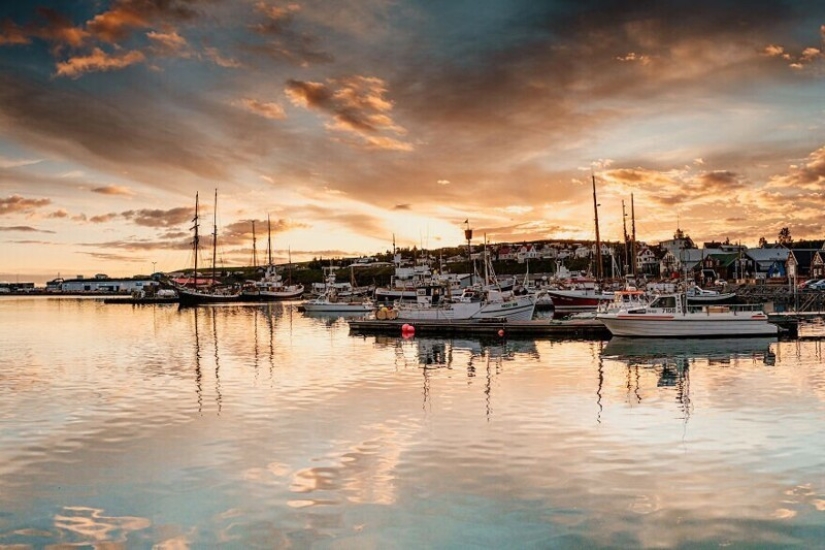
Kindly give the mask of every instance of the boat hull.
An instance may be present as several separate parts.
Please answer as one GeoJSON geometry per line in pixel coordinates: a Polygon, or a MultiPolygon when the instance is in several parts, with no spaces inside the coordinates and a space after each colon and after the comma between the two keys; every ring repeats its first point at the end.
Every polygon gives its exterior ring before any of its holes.
{"type": "Polygon", "coordinates": [[[767,317],[762,313],[749,313],[710,315],[701,313],[678,315],[659,315],[619,313],[598,315],[597,317],[614,336],[647,337],[715,337],[748,336],[770,336],[778,334],[778,327],[767,322],[767,317]]]}
{"type": "Polygon", "coordinates": [[[318,303],[306,302],[301,305],[302,310],[309,313],[341,313],[364,314],[372,312],[374,308],[371,304],[363,304],[359,303],[355,304],[337,303],[318,303]]]}
{"type": "Polygon", "coordinates": [[[397,319],[415,321],[444,320],[506,319],[508,321],[528,321],[532,319],[535,311],[535,300],[531,297],[522,297],[521,299],[502,302],[491,302],[487,303],[473,302],[466,303],[458,302],[445,304],[441,306],[427,307],[421,307],[417,305],[401,305],[397,311],[397,319]]]}
{"type": "Polygon", "coordinates": [[[246,301],[258,301],[263,302],[280,301],[295,300],[301,298],[305,290],[301,289],[302,290],[291,291],[246,291],[241,293],[241,298],[246,301]]]}
{"type": "Polygon", "coordinates": [[[591,311],[597,309],[600,304],[612,302],[614,297],[612,293],[599,293],[587,291],[567,290],[548,290],[547,295],[551,298],[555,311],[561,313],[568,312],[591,311]]]}
{"type": "Polygon", "coordinates": [[[179,302],[181,306],[190,306],[216,304],[237,302],[241,301],[241,296],[239,293],[229,294],[217,294],[180,290],[179,293],[179,302]]]}

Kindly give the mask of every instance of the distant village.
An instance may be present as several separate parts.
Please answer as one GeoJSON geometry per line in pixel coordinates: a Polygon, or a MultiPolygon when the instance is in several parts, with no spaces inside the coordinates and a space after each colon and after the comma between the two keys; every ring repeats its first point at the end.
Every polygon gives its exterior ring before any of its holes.
{"type": "MultiPolygon", "coordinates": [[[[653,245],[642,242],[600,242],[603,277],[613,279],[634,277],[638,280],[666,280],[682,278],[704,285],[732,283],[789,282],[825,277],[825,240],[794,242],[785,228],[775,243],[768,243],[763,237],[757,249],[730,242],[704,242],[700,248],[683,230],[677,229],[672,238],[653,245]]],[[[491,244],[486,251],[498,266],[512,264],[510,272],[529,270],[532,276],[544,275],[557,279],[595,276],[594,258],[598,256],[595,243],[591,241],[540,241],[536,242],[491,244]]],[[[296,273],[310,269],[340,269],[352,266],[360,268],[391,265],[395,262],[405,265],[424,261],[446,270],[469,266],[466,245],[433,251],[403,250],[394,255],[390,252],[367,257],[320,259],[291,265],[296,273]]],[[[193,275],[190,270],[182,269],[174,272],[137,275],[127,278],[111,278],[101,272],[91,277],[55,278],[40,289],[30,282],[0,282],[0,293],[45,291],[51,292],[120,292],[138,289],[162,277],[181,278],[193,275]]],[[[253,275],[263,267],[229,269],[222,267],[217,276],[240,278],[253,275]]],[[[471,257],[474,261],[482,259],[485,250],[479,245],[470,245],[471,257]]],[[[200,277],[207,272],[199,270],[200,277]]]]}

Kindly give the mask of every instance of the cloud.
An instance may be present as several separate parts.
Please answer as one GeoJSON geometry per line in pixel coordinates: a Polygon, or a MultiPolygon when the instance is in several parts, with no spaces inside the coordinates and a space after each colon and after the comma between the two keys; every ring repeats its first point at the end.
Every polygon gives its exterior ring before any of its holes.
{"type": "Polygon", "coordinates": [[[205,47],[203,51],[203,55],[217,65],[226,68],[236,68],[243,67],[241,63],[231,58],[225,57],[214,47],[205,47]]]}
{"type": "Polygon", "coordinates": [[[5,232],[27,232],[48,233],[52,234],[56,232],[52,231],[46,230],[40,230],[30,226],[0,226],[0,231],[5,232]]]}
{"type": "Polygon", "coordinates": [[[0,45],[25,45],[31,43],[31,39],[28,33],[22,28],[9,19],[0,21],[0,45]]]}
{"type": "Polygon", "coordinates": [[[109,213],[105,214],[92,216],[88,219],[89,222],[97,224],[109,222],[118,217],[117,213],[109,213]]]}
{"type": "MultiPolygon", "coordinates": [[[[796,69],[802,69],[811,64],[819,60],[825,59],[825,56],[820,48],[810,46],[803,48],[799,54],[793,54],[780,45],[775,44],[771,44],[763,48],[762,55],[769,57],[781,59],[788,62],[789,67],[796,69]]],[[[823,41],[825,44],[825,33],[823,33],[823,41]]]]}
{"type": "Polygon", "coordinates": [[[85,73],[92,72],[107,71],[124,68],[136,63],[140,63],[146,60],[145,56],[142,52],[134,50],[117,55],[109,55],[99,48],[94,48],[91,54],[84,56],[78,56],[72,57],[64,62],[60,62],[56,64],[56,74],[59,76],[65,76],[71,78],[77,78],[85,73]]]}
{"type": "Polygon", "coordinates": [[[150,31],[145,35],[153,42],[153,49],[158,53],[166,55],[180,55],[186,57],[191,54],[187,52],[188,46],[187,40],[174,31],[163,33],[154,31],[150,31]]]}
{"type": "Polygon", "coordinates": [[[0,198],[0,215],[6,215],[18,213],[29,213],[44,206],[51,204],[51,200],[46,198],[40,199],[29,199],[16,194],[5,198],[0,198]]]}
{"type": "Polygon", "coordinates": [[[106,195],[134,196],[136,194],[132,190],[126,187],[114,185],[108,185],[91,189],[92,192],[95,193],[106,195]]]}
{"type": "Polygon", "coordinates": [[[115,43],[127,37],[132,30],[150,27],[154,21],[162,21],[168,24],[174,21],[187,21],[196,17],[197,13],[188,5],[193,3],[189,1],[163,0],[116,0],[108,11],[97,15],[86,24],[88,31],[100,40],[111,43],[115,43]]]}
{"type": "Polygon", "coordinates": [[[69,216],[68,212],[64,209],[59,209],[47,215],[48,218],[58,219],[62,219],[70,217],[69,216]]]}
{"type": "Polygon", "coordinates": [[[36,164],[42,162],[42,159],[10,159],[1,155],[0,156],[0,169],[5,169],[14,168],[36,164]]]}
{"type": "Polygon", "coordinates": [[[54,44],[53,52],[56,53],[62,50],[64,46],[68,46],[72,48],[80,48],[89,38],[89,33],[83,29],[74,25],[68,17],[49,8],[40,7],[36,10],[40,24],[33,27],[30,32],[35,37],[45,40],[54,44]]]}
{"type": "Polygon", "coordinates": [[[263,20],[250,27],[255,33],[271,40],[263,46],[248,46],[251,51],[264,54],[278,61],[284,61],[297,66],[306,67],[313,64],[325,64],[333,61],[333,57],[329,54],[318,49],[319,39],[311,33],[294,29],[297,15],[302,10],[301,6],[295,3],[289,4],[285,7],[272,6],[264,2],[258,2],[255,7],[258,13],[263,16],[263,20]]]}
{"type": "Polygon", "coordinates": [[[256,3],[255,9],[266,17],[268,21],[268,30],[275,32],[282,32],[284,26],[288,24],[292,21],[295,14],[301,12],[301,6],[296,3],[291,3],[284,7],[270,5],[265,2],[261,1],[256,3]]]}
{"type": "Polygon", "coordinates": [[[286,116],[283,108],[279,104],[272,102],[262,102],[258,100],[249,98],[244,98],[238,102],[243,108],[262,117],[277,120],[283,119],[286,116]]]}
{"type": "MultiPolygon", "coordinates": [[[[127,170],[131,179],[171,190],[179,190],[178,177],[166,177],[158,180],[157,171],[170,172],[183,171],[210,179],[225,179],[230,159],[235,162],[243,158],[244,148],[240,144],[228,149],[220,129],[217,135],[203,131],[203,118],[179,116],[176,103],[171,105],[147,94],[147,89],[139,81],[116,91],[105,91],[105,100],[95,91],[72,85],[58,86],[52,81],[29,80],[9,78],[0,88],[0,115],[6,132],[13,132],[20,143],[58,157],[74,159],[75,164],[120,176],[127,170]]],[[[217,104],[204,105],[203,100],[194,95],[185,95],[187,109],[201,111],[210,108],[206,124],[214,118],[223,128],[240,129],[230,126],[235,122],[228,112],[223,113],[217,104]]],[[[245,128],[248,135],[255,135],[248,124],[245,128]]],[[[54,186],[63,186],[59,179],[53,179],[54,186]]]]}
{"type": "Polygon", "coordinates": [[[406,130],[394,122],[390,115],[393,108],[393,103],[384,97],[387,90],[384,81],[374,77],[354,76],[340,79],[329,79],[326,83],[306,81],[289,80],[285,92],[294,105],[321,112],[331,118],[327,128],[360,136],[365,142],[377,148],[407,151],[413,150],[410,144],[382,134],[405,135],[406,130]]]}
{"type": "Polygon", "coordinates": [[[411,205],[409,204],[398,204],[393,207],[393,210],[411,210],[411,205]]]}
{"type": "Polygon", "coordinates": [[[790,166],[786,174],[778,175],[771,178],[767,186],[770,189],[785,189],[804,190],[825,193],[825,145],[810,154],[804,163],[790,166]]]}
{"type": "Polygon", "coordinates": [[[151,227],[155,228],[176,226],[191,221],[194,216],[194,208],[188,207],[178,207],[167,210],[153,209],[146,209],[122,212],[121,216],[132,221],[137,225],[147,227],[151,227]]]}

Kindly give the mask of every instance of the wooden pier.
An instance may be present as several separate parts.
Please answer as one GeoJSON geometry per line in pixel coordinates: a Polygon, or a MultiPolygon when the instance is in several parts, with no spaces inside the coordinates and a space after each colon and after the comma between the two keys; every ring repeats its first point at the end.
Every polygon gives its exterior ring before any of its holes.
{"type": "Polygon", "coordinates": [[[415,334],[421,335],[454,336],[486,336],[529,337],[586,338],[610,338],[610,333],[601,322],[594,320],[575,320],[571,321],[553,320],[512,321],[501,320],[449,321],[417,321],[360,319],[348,321],[351,333],[360,334],[402,334],[403,325],[412,325],[415,334]]]}
{"type": "MultiPolygon", "coordinates": [[[[611,334],[602,323],[594,319],[578,320],[543,320],[521,321],[489,320],[477,321],[418,321],[359,319],[348,321],[351,334],[377,334],[402,335],[402,327],[407,324],[413,327],[412,334],[449,337],[460,336],[501,336],[517,338],[531,337],[538,338],[609,339],[611,334]]],[[[821,334],[825,339],[825,320],[822,313],[814,312],[782,312],[769,314],[769,322],[780,326],[780,336],[794,338],[806,334],[821,334]],[[811,332],[808,327],[821,328],[821,331],[811,332]]]]}

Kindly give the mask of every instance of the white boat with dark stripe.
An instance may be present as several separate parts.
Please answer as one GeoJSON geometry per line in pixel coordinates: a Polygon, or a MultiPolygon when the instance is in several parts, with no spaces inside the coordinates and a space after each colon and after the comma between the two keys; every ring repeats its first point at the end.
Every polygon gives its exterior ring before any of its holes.
{"type": "Polygon", "coordinates": [[[778,327],[768,322],[768,317],[764,312],[761,305],[713,305],[697,306],[687,305],[685,293],[661,295],[657,297],[646,306],[631,306],[595,315],[614,336],[649,337],[720,337],[743,336],[766,336],[778,334],[778,327]]]}
{"type": "Polygon", "coordinates": [[[415,303],[396,302],[394,309],[399,320],[451,320],[505,319],[509,321],[528,321],[532,319],[535,311],[535,295],[516,295],[511,292],[504,292],[493,290],[466,289],[460,298],[456,300],[452,299],[448,290],[438,285],[421,286],[417,291],[417,299],[415,303]]]}

